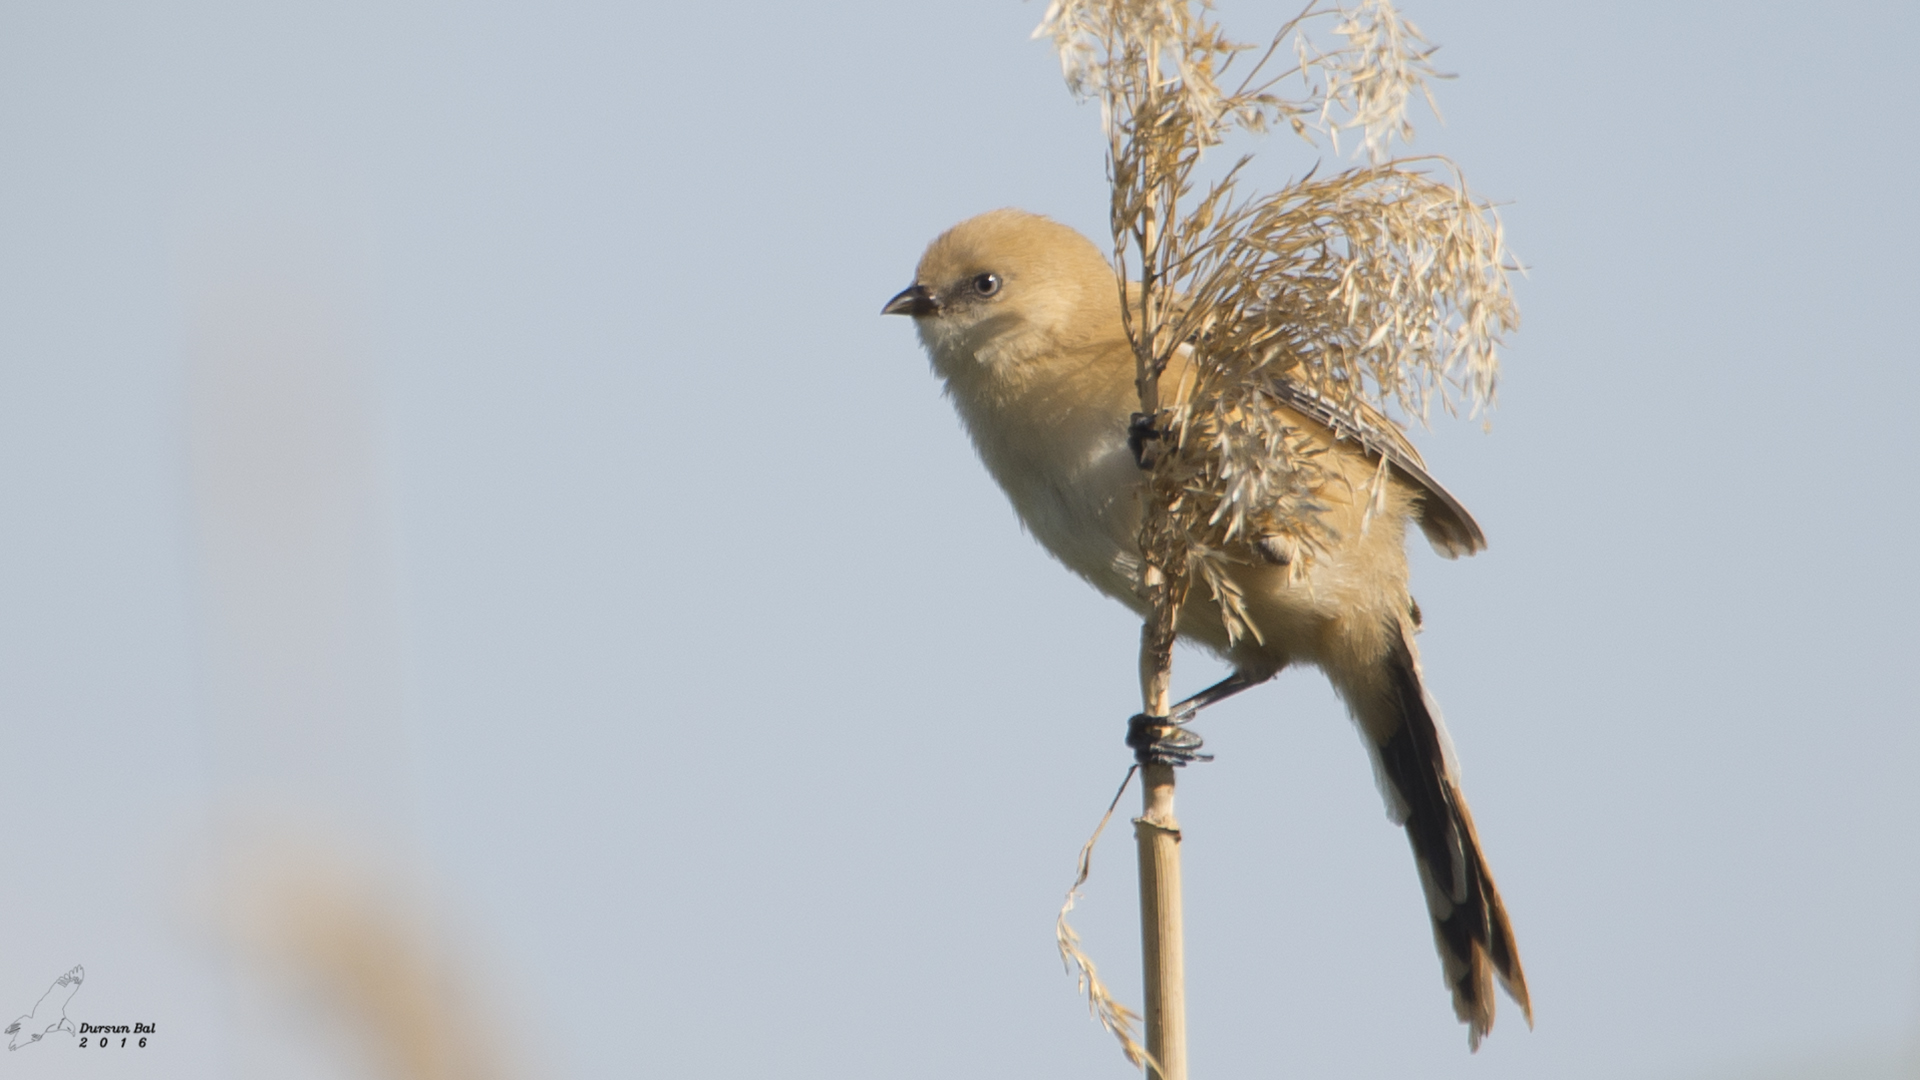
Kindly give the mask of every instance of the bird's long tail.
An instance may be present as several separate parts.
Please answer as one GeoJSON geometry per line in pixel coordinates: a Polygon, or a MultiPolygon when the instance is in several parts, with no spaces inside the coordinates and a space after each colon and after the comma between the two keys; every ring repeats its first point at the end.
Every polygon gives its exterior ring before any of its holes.
{"type": "Polygon", "coordinates": [[[1508,917],[1477,839],[1472,817],[1459,787],[1453,752],[1440,712],[1424,688],[1410,624],[1403,623],[1389,647],[1384,671],[1376,667],[1363,686],[1342,687],[1369,741],[1390,816],[1405,827],[1424,888],[1437,946],[1458,1019],[1469,1026],[1469,1041],[1474,1050],[1493,1024],[1495,1010],[1492,983],[1495,976],[1532,1025],[1530,1000],[1508,917]]]}

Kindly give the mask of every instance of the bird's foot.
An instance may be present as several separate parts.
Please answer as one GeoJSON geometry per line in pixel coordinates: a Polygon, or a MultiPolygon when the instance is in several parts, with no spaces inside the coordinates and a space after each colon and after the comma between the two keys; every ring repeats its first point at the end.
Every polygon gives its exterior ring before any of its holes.
{"type": "Polygon", "coordinates": [[[1127,443],[1138,467],[1144,470],[1152,470],[1162,453],[1162,441],[1166,434],[1155,425],[1156,417],[1143,413],[1133,413],[1130,419],[1127,435],[1127,443]]]}
{"type": "Polygon", "coordinates": [[[1158,764],[1180,767],[1192,762],[1213,761],[1213,755],[1198,752],[1204,744],[1200,734],[1180,725],[1192,717],[1190,712],[1186,717],[1177,718],[1159,717],[1137,714],[1130,718],[1126,744],[1134,750],[1136,761],[1143,765],[1158,764]]]}

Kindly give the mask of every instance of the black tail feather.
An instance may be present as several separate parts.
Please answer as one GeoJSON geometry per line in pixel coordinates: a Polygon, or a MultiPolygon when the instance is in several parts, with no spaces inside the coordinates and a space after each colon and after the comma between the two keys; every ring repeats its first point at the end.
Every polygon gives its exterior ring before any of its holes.
{"type": "Polygon", "coordinates": [[[1496,976],[1532,1024],[1530,1000],[1509,920],[1479,846],[1470,813],[1457,785],[1450,746],[1440,715],[1422,686],[1417,656],[1405,631],[1391,650],[1387,705],[1398,714],[1398,722],[1376,748],[1381,775],[1404,810],[1404,824],[1425,888],[1436,941],[1458,1018],[1470,1028],[1470,1044],[1475,1047],[1492,1026],[1495,1010],[1491,983],[1496,976]]]}

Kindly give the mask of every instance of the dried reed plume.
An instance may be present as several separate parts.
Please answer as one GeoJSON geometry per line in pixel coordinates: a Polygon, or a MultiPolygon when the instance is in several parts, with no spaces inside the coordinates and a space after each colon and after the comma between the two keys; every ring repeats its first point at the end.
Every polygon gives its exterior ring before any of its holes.
{"type": "Polygon", "coordinates": [[[1392,139],[1412,137],[1405,106],[1434,76],[1430,46],[1387,0],[1366,0],[1350,11],[1311,6],[1284,25],[1229,89],[1227,79],[1253,47],[1227,38],[1205,4],[1184,0],[1054,0],[1035,36],[1051,36],[1072,92],[1099,101],[1109,142],[1110,222],[1127,329],[1135,348],[1141,414],[1161,436],[1143,542],[1154,609],[1149,636],[1170,648],[1172,612],[1187,579],[1208,584],[1231,636],[1252,633],[1223,570],[1228,562],[1253,560],[1255,543],[1284,546],[1302,573],[1323,539],[1314,492],[1328,479],[1303,437],[1271,404],[1272,382],[1283,374],[1343,406],[1373,406],[1425,421],[1436,401],[1450,412],[1478,413],[1495,399],[1498,343],[1517,323],[1500,223],[1490,207],[1469,193],[1457,169],[1441,158],[1386,158],[1392,139]],[[1235,131],[1262,132],[1280,123],[1309,140],[1356,130],[1369,163],[1320,178],[1313,173],[1270,194],[1243,190],[1251,154],[1203,183],[1201,158],[1235,131]],[[1190,385],[1163,402],[1158,379],[1177,349],[1192,353],[1190,385]],[[1306,29],[1325,20],[1344,44],[1323,52],[1311,43],[1306,29]],[[1271,71],[1291,37],[1293,66],[1271,71]],[[1279,92],[1297,78],[1297,96],[1279,92]]]}
{"type": "Polygon", "coordinates": [[[482,1022],[488,1002],[477,998],[428,922],[384,880],[328,848],[282,835],[273,848],[244,859],[215,898],[221,932],[263,974],[269,974],[306,1009],[320,1003],[373,1051],[370,1063],[385,1080],[506,1080],[517,1072],[495,1029],[482,1022]]]}

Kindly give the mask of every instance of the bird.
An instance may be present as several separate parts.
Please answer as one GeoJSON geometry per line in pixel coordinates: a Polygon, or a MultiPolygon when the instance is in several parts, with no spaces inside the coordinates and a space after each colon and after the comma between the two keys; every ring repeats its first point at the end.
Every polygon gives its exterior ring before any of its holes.
{"type": "Polygon", "coordinates": [[[65,1007],[84,982],[84,968],[77,965],[59,976],[36,1003],[32,1011],[16,1019],[1,1032],[10,1036],[8,1048],[12,1050],[40,1041],[45,1035],[59,1029],[71,1033],[76,1029],[65,1014],[65,1007]]]}
{"type": "MultiPolygon", "coordinates": [[[[1282,374],[1260,400],[1318,450],[1324,479],[1314,494],[1328,538],[1311,559],[1293,559],[1283,545],[1252,541],[1228,569],[1255,633],[1231,635],[1205,590],[1191,589],[1175,623],[1180,637],[1228,661],[1231,676],[1172,709],[1176,718],[1265,681],[1291,665],[1319,667],[1344,701],[1367,745],[1390,819],[1404,827],[1414,855],[1453,1008],[1475,1051],[1494,1023],[1496,978],[1532,1026],[1531,1003],[1510,920],[1487,864],[1460,783],[1451,739],[1424,683],[1414,637],[1422,617],[1409,592],[1405,537],[1410,522],[1446,557],[1472,554],[1487,546],[1483,532],[1459,501],[1432,478],[1411,442],[1389,418],[1362,403],[1337,402],[1282,374]]],[[[1123,319],[1117,272],[1095,244],[1071,227],[1029,212],[1002,208],[956,224],[928,245],[910,285],[886,302],[881,314],[908,316],[981,460],[1009,498],[1026,530],[1060,562],[1108,596],[1145,615],[1139,536],[1149,480],[1139,453],[1135,357],[1123,319]]],[[[1183,393],[1191,349],[1182,348],[1161,379],[1183,393]]],[[[1161,748],[1175,764],[1194,758],[1191,738],[1161,748]]]]}

